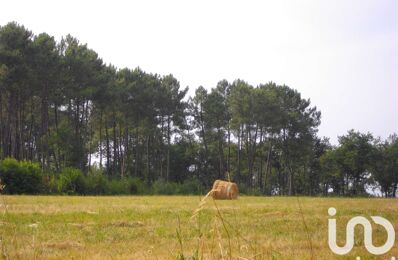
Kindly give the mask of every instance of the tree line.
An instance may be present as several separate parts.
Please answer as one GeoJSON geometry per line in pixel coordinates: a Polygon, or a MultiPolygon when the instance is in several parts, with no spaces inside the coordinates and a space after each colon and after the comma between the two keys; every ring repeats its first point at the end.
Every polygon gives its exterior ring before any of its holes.
{"type": "Polygon", "coordinates": [[[20,160],[38,162],[44,175],[57,175],[66,168],[78,169],[86,175],[99,174],[112,179],[136,178],[148,185],[160,180],[166,183],[182,183],[188,180],[195,180],[205,187],[209,187],[215,179],[231,179],[244,189],[258,194],[279,195],[305,194],[310,195],[362,195],[375,185],[379,187],[385,196],[395,196],[398,183],[398,137],[394,135],[384,142],[368,133],[360,133],[353,130],[340,137],[338,146],[331,146],[328,139],[316,136],[322,113],[296,90],[284,85],[278,85],[272,82],[253,86],[241,79],[230,82],[223,80],[209,90],[201,86],[197,88],[193,97],[187,97],[188,87],[183,88],[174,76],[148,73],[140,69],[119,68],[103,62],[96,52],[69,34],[57,43],[53,37],[45,33],[35,35],[23,26],[13,22],[0,27],[0,160],[10,157],[20,160]]]}

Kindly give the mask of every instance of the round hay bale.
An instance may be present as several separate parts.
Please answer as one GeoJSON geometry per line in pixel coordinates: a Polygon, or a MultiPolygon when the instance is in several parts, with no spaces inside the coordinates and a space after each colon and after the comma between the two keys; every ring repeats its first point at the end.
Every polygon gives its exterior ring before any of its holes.
{"type": "Polygon", "coordinates": [[[220,199],[218,200],[225,199],[237,199],[239,194],[238,185],[237,187],[236,183],[225,181],[220,180],[216,180],[213,185],[212,190],[212,195],[213,199],[220,199]]]}

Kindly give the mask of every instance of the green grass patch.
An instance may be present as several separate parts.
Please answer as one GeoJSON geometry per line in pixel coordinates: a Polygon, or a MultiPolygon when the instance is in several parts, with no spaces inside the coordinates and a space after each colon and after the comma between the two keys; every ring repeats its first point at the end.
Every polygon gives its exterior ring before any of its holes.
{"type": "MultiPolygon", "coordinates": [[[[349,255],[342,257],[335,256],[328,247],[327,239],[328,207],[335,207],[337,211],[338,236],[340,246],[345,242],[345,229],[347,221],[352,217],[359,215],[369,218],[372,214],[386,217],[396,228],[398,224],[398,201],[387,199],[363,199],[291,197],[249,197],[243,196],[234,201],[216,201],[216,205],[211,198],[199,208],[201,196],[105,196],[100,197],[60,196],[1,196],[0,232],[2,257],[12,259],[31,259],[36,257],[41,259],[68,258],[80,259],[84,258],[135,259],[217,259],[221,258],[244,259],[310,259],[314,257],[318,259],[353,259],[357,256],[368,259],[373,259],[363,246],[362,229],[357,230],[355,247],[349,255]],[[193,213],[198,209],[197,215],[193,213]]],[[[373,243],[377,245],[383,244],[386,234],[381,228],[374,225],[373,243]]],[[[384,258],[398,255],[396,245],[384,258]]]]}

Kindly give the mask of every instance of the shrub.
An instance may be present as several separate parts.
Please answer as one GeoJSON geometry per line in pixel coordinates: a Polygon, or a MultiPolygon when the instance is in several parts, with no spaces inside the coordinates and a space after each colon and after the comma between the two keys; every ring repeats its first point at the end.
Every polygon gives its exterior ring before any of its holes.
{"type": "Polygon", "coordinates": [[[85,179],[86,190],[85,194],[90,194],[95,195],[106,194],[108,189],[108,179],[101,173],[96,173],[86,176],[85,179]]]}
{"type": "Polygon", "coordinates": [[[10,194],[68,194],[91,195],[102,195],[155,194],[164,195],[187,194],[191,195],[198,194],[203,191],[203,187],[197,179],[186,179],[183,183],[167,182],[162,179],[157,180],[150,186],[140,179],[135,177],[117,178],[108,178],[100,168],[91,169],[85,176],[79,169],[69,167],[65,168],[58,174],[50,173],[43,176],[39,164],[26,161],[18,161],[12,158],[8,158],[0,163],[0,174],[1,184],[5,185],[4,192],[10,194]]]}
{"type": "Polygon", "coordinates": [[[255,188],[251,187],[244,183],[240,183],[238,186],[239,190],[239,193],[244,195],[253,196],[259,196],[263,195],[263,194],[259,188],[255,188]]]}
{"type": "Polygon", "coordinates": [[[176,183],[170,182],[166,182],[166,181],[162,179],[158,179],[160,180],[155,181],[152,186],[152,190],[154,194],[165,195],[170,195],[177,194],[178,192],[178,188],[176,183]]]}
{"type": "Polygon", "coordinates": [[[129,183],[127,180],[123,179],[110,179],[108,185],[108,189],[106,193],[109,195],[126,195],[130,193],[129,190],[129,183]]]}
{"type": "Polygon", "coordinates": [[[59,176],[58,185],[58,191],[62,193],[71,194],[85,194],[86,189],[86,185],[85,180],[82,173],[79,169],[68,167],[69,168],[64,168],[61,172],[59,176]]]}
{"type": "Polygon", "coordinates": [[[123,179],[120,181],[124,181],[128,183],[127,184],[128,194],[132,194],[135,195],[140,194],[144,194],[148,193],[148,189],[146,185],[141,179],[134,177],[132,178],[123,179]]]}
{"type": "Polygon", "coordinates": [[[40,167],[38,163],[34,163],[29,161],[18,161],[12,158],[5,158],[0,164],[0,177],[2,182],[5,186],[4,191],[9,194],[36,194],[42,192],[43,186],[42,176],[40,167]]]}
{"type": "Polygon", "coordinates": [[[58,193],[58,180],[55,176],[54,174],[51,174],[47,176],[47,180],[44,184],[45,188],[45,193],[50,194],[54,194],[58,193]]]}
{"type": "Polygon", "coordinates": [[[203,188],[199,180],[195,179],[188,179],[183,182],[183,183],[178,185],[179,189],[178,190],[178,194],[187,195],[193,195],[200,194],[203,190],[203,188]]]}
{"type": "Polygon", "coordinates": [[[162,179],[155,181],[152,186],[152,190],[153,194],[168,195],[173,195],[177,194],[184,195],[191,195],[200,194],[202,190],[202,187],[199,181],[195,179],[190,179],[186,180],[182,183],[168,182],[162,179]]]}

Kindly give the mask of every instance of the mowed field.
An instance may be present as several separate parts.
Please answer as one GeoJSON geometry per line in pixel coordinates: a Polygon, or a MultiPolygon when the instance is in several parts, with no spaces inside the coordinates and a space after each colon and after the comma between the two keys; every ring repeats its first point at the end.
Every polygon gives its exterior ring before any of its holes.
{"type": "MultiPolygon", "coordinates": [[[[370,255],[363,246],[363,229],[358,227],[355,247],[349,255],[342,257],[335,256],[328,247],[328,207],[336,207],[339,244],[344,244],[346,223],[351,217],[359,215],[365,216],[378,215],[387,218],[394,226],[398,228],[398,200],[386,199],[316,198],[300,197],[249,197],[243,196],[234,201],[213,201],[210,197],[201,203],[202,198],[198,196],[133,196],[109,197],[46,196],[1,196],[0,236],[2,258],[18,259],[182,259],[354,259],[359,256],[363,259],[378,259],[370,255]]],[[[387,234],[382,227],[373,224],[373,239],[376,246],[384,243],[387,234]]],[[[380,259],[389,259],[393,256],[398,256],[397,243],[391,251],[380,259]]]]}

